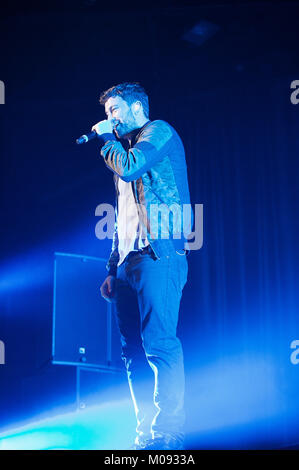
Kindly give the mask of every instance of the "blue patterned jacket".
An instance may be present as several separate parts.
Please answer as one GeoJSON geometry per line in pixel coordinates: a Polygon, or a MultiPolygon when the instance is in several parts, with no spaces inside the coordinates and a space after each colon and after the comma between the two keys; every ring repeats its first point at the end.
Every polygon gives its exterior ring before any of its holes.
{"type": "MultiPolygon", "coordinates": [[[[121,142],[115,138],[114,134],[106,134],[101,136],[102,141],[105,142],[101,149],[101,154],[108,168],[113,171],[116,193],[118,197],[118,178],[131,183],[134,197],[137,205],[140,221],[146,231],[147,237],[156,258],[175,256],[177,251],[184,249],[188,250],[187,238],[192,229],[193,221],[193,212],[191,207],[184,147],[179,136],[173,127],[163,120],[148,121],[143,127],[133,132],[133,136],[130,140],[129,148],[125,149],[121,142]]],[[[117,223],[115,225],[111,253],[106,267],[110,274],[116,274],[119,259],[117,223]]],[[[117,216],[117,196],[115,210],[117,216]]]]}

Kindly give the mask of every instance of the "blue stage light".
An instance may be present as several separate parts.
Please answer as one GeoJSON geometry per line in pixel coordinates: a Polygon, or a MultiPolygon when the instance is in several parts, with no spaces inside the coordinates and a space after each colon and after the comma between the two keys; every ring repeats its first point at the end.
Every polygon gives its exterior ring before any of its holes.
{"type": "Polygon", "coordinates": [[[56,416],[31,423],[0,435],[0,450],[44,450],[48,449],[91,450],[101,450],[128,449],[132,444],[134,439],[135,419],[130,400],[105,403],[98,406],[94,406],[84,410],[66,414],[61,414],[56,416]]]}

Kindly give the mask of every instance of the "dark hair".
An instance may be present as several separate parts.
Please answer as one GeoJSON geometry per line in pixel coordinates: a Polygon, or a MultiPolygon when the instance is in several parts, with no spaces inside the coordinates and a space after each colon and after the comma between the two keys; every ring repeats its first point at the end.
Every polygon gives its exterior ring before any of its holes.
{"type": "Polygon", "coordinates": [[[140,101],[142,105],[144,114],[146,118],[149,118],[149,106],[148,97],[143,87],[137,82],[126,82],[121,84],[114,86],[105,91],[101,93],[99,100],[100,104],[104,105],[109,98],[119,96],[123,99],[130,105],[136,101],[140,101]]]}

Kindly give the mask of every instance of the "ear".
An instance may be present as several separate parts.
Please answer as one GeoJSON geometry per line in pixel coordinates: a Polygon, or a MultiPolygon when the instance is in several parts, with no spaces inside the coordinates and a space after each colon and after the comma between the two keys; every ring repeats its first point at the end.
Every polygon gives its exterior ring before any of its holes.
{"type": "Polygon", "coordinates": [[[138,102],[135,102],[133,108],[133,112],[137,114],[138,113],[139,113],[141,109],[141,105],[142,106],[140,101],[136,101],[138,102]]]}

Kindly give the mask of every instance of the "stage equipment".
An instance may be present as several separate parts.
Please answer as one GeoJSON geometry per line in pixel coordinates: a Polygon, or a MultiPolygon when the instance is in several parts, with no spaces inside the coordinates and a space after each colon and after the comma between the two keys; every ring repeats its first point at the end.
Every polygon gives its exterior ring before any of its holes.
{"type": "Polygon", "coordinates": [[[105,267],[107,260],[100,258],[74,254],[60,253],[55,253],[54,268],[53,313],[52,346],[52,364],[76,366],[76,379],[77,403],[80,408],[80,374],[82,370],[99,371],[106,373],[117,373],[125,371],[121,358],[120,339],[114,315],[114,305],[101,298],[100,287],[107,274],[105,267]]]}

